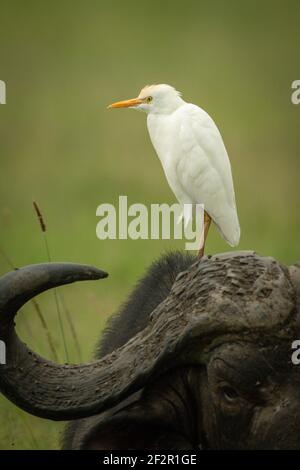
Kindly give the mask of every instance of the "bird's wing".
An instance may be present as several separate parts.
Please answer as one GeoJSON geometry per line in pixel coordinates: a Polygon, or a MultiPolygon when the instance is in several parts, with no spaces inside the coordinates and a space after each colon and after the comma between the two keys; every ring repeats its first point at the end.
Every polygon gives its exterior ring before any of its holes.
{"type": "Polygon", "coordinates": [[[211,117],[203,109],[191,104],[187,104],[181,108],[179,119],[179,137],[183,158],[178,162],[177,175],[183,185],[186,189],[190,198],[196,203],[204,203],[204,208],[211,217],[228,243],[233,246],[238,244],[240,236],[240,230],[236,207],[235,197],[230,162],[220,132],[211,117]]]}

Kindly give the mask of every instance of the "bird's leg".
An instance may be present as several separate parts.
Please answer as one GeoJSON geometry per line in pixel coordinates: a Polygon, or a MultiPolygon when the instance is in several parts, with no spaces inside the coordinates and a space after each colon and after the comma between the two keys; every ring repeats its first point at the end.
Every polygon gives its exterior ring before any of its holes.
{"type": "Polygon", "coordinates": [[[211,217],[206,213],[208,212],[204,211],[204,234],[202,247],[200,248],[198,252],[198,256],[201,258],[204,254],[205,244],[207,236],[211,222],[211,217]]]}

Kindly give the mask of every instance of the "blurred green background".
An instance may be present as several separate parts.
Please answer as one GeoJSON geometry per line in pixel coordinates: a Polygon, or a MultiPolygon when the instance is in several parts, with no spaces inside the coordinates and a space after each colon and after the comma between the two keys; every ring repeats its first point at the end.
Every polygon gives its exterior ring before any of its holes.
{"type": "MultiPolygon", "coordinates": [[[[52,260],[90,263],[110,272],[110,278],[104,281],[66,287],[59,291],[71,315],[79,339],[83,360],[90,358],[105,321],[123,300],[150,263],[166,250],[185,247],[181,241],[99,241],[96,237],[96,207],[103,202],[116,203],[119,195],[127,194],[130,202],[148,203],[175,202],[146,131],[145,115],[123,110],[108,113],[105,106],[112,101],[135,96],[144,85],[154,83],[170,83],[182,92],[185,99],[200,105],[210,113],[220,128],[232,163],[242,234],[239,249],[252,249],[290,264],[300,259],[299,235],[300,231],[299,200],[300,107],[291,104],[291,82],[299,78],[299,23],[300,3],[296,1],[156,1],[125,1],[75,0],[29,1],[2,0],[0,4],[0,77],[7,84],[7,105],[0,105],[0,249],[0,275],[12,267],[47,261],[45,243],[32,208],[35,199],[41,207],[47,226],[47,238],[52,260]]],[[[0,449],[58,449],[63,424],[39,419],[22,412],[1,396],[0,403],[0,449]]],[[[17,325],[20,335],[31,347],[48,358],[52,358],[46,333],[34,306],[29,303],[18,317],[17,325]]],[[[60,360],[65,361],[53,291],[37,299],[60,360]]],[[[61,307],[70,357],[73,362],[80,360],[65,312],[61,307]]],[[[206,251],[213,253],[230,249],[212,228],[206,251]]]]}

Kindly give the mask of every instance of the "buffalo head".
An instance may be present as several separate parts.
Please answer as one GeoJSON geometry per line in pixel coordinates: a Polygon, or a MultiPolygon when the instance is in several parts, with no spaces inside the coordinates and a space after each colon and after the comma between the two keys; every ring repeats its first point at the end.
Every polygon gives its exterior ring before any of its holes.
{"type": "MultiPolygon", "coordinates": [[[[253,449],[300,448],[300,369],[291,362],[291,343],[300,336],[300,269],[295,265],[289,269],[271,258],[259,256],[252,252],[234,252],[202,259],[191,264],[192,259],[182,256],[175,270],[151,278],[151,291],[147,290],[147,281],[140,283],[127,307],[135,309],[136,324],[139,324],[139,311],[147,310],[146,321],[137,328],[133,326],[128,338],[113,347],[103,356],[88,364],[60,365],[47,361],[33,352],[17,337],[14,326],[14,318],[19,308],[32,297],[47,289],[80,280],[104,278],[106,274],[98,269],[86,266],[54,263],[28,266],[3,276],[0,281],[0,337],[7,345],[7,364],[0,366],[0,390],[14,403],[34,415],[55,420],[76,420],[68,432],[65,447],[108,449],[125,448],[168,449],[217,448],[253,449]],[[163,289],[163,294],[156,303],[149,294],[163,289]]],[[[126,329],[126,316],[122,315],[119,327],[126,329]]]]}

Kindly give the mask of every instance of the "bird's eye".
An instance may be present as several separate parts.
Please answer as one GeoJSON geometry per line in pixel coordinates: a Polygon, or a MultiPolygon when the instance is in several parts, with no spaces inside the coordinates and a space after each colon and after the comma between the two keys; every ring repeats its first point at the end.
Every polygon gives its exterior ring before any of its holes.
{"type": "Polygon", "coordinates": [[[222,397],[226,402],[231,404],[235,403],[239,396],[238,392],[232,387],[227,385],[223,385],[219,390],[222,397]]]}
{"type": "Polygon", "coordinates": [[[153,99],[153,97],[152,96],[148,96],[146,100],[147,103],[150,103],[153,99]]]}

